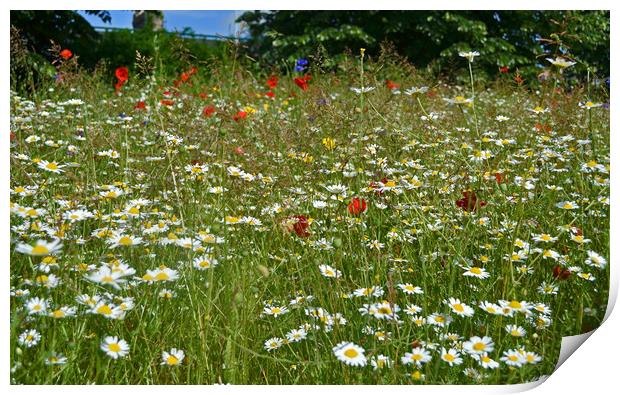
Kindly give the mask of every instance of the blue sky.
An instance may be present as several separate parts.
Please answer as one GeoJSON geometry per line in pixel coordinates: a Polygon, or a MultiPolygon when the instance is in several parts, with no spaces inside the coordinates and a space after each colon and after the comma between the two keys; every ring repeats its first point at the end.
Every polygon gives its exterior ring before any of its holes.
{"type": "MultiPolygon", "coordinates": [[[[206,34],[217,34],[227,36],[234,36],[238,27],[234,22],[237,16],[241,15],[244,11],[229,11],[225,10],[209,11],[201,10],[197,11],[187,10],[172,11],[164,10],[164,28],[169,31],[182,31],[185,27],[189,27],[193,29],[195,33],[206,34]]],[[[83,16],[94,26],[104,26],[124,28],[132,28],[132,11],[110,10],[112,20],[110,24],[104,24],[99,18],[87,15],[81,11],[77,11],[83,16]]]]}

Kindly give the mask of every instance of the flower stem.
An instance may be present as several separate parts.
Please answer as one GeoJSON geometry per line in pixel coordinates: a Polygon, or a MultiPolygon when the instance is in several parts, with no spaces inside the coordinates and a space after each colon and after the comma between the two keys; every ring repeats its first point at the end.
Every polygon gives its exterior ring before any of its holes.
{"type": "MultiPolygon", "coordinates": [[[[480,136],[478,125],[478,121],[476,108],[475,101],[476,101],[475,94],[474,81],[472,67],[472,62],[468,62],[470,77],[472,96],[472,107],[474,115],[475,127],[477,136],[479,140],[480,140],[480,136]]],[[[480,145],[482,144],[481,140],[480,145]]],[[[479,148],[482,149],[482,146],[479,148]]]]}
{"type": "Polygon", "coordinates": [[[426,117],[430,120],[430,116],[429,115],[424,108],[418,96],[416,96],[416,99],[422,111],[426,117]]]}

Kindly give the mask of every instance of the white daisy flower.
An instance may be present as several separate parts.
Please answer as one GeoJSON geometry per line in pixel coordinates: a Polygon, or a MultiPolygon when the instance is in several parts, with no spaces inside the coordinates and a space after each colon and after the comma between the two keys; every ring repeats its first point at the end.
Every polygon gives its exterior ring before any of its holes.
{"type": "Polygon", "coordinates": [[[110,357],[114,359],[121,358],[129,354],[130,349],[129,345],[126,341],[115,336],[106,336],[100,345],[100,349],[106,353],[110,357]]]}
{"type": "Polygon", "coordinates": [[[172,348],[170,352],[164,351],[162,353],[162,361],[160,365],[176,366],[181,364],[185,356],[184,351],[180,349],[172,348]]]}
{"type": "Polygon", "coordinates": [[[364,349],[357,345],[353,343],[344,341],[338,344],[332,349],[336,358],[347,365],[352,366],[361,366],[359,367],[366,366],[367,360],[364,354],[364,349]]]}

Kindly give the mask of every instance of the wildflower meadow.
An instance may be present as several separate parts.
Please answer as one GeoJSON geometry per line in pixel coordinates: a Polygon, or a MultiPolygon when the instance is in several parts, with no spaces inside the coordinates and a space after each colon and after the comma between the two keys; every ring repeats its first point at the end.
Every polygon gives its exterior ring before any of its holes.
{"type": "Polygon", "coordinates": [[[465,71],[461,78],[425,74],[388,49],[372,57],[363,47],[349,50],[333,69],[325,66],[311,53],[279,69],[260,66],[231,43],[224,59],[202,62],[181,51],[183,63],[174,76],[163,74],[161,58],[137,54],[134,64],[109,64],[106,69],[81,69],[78,53],[57,43],[50,62],[55,74],[29,91],[10,91],[10,362],[12,384],[510,384],[531,382],[554,371],[562,337],[596,329],[605,314],[609,289],[609,81],[588,72],[583,79],[570,80],[580,56],[548,45],[537,76],[525,78],[516,68],[499,67],[491,79],[480,80],[478,65],[488,49],[483,46],[460,51],[451,60],[465,71]]]}

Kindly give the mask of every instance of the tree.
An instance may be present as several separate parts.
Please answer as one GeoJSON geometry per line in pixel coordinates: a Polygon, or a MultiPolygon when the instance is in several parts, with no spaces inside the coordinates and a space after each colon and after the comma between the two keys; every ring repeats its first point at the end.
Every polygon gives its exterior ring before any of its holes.
{"type": "Polygon", "coordinates": [[[142,29],[147,28],[155,32],[163,30],[163,11],[135,10],[133,15],[132,26],[134,30],[138,30],[142,29]]]}
{"type": "MultiPolygon", "coordinates": [[[[76,12],[64,10],[56,11],[12,11],[10,15],[11,25],[19,29],[22,38],[26,40],[30,50],[49,59],[48,51],[52,41],[64,48],[68,48],[73,52],[83,56],[82,62],[95,64],[96,59],[90,59],[88,55],[96,45],[99,36],[86,19],[76,12]]],[[[86,11],[90,14],[97,16],[105,23],[109,23],[112,19],[108,11],[86,11]]]]}
{"type": "Polygon", "coordinates": [[[571,51],[581,63],[582,70],[587,67],[595,68],[603,75],[609,75],[609,11],[266,11],[249,11],[240,16],[236,22],[246,22],[251,35],[250,50],[264,62],[274,64],[282,60],[289,61],[314,53],[319,45],[324,46],[329,56],[338,57],[346,47],[356,52],[361,47],[366,48],[369,55],[378,55],[381,42],[390,41],[401,55],[407,56],[412,63],[421,68],[435,63],[441,71],[449,71],[466,64],[457,61],[458,51],[477,50],[482,54],[476,65],[489,73],[497,73],[498,67],[504,66],[534,75],[539,71],[536,65],[544,60],[545,51],[571,51]],[[553,34],[559,34],[562,42],[561,49],[545,47],[539,38],[549,37],[553,34]]]}

